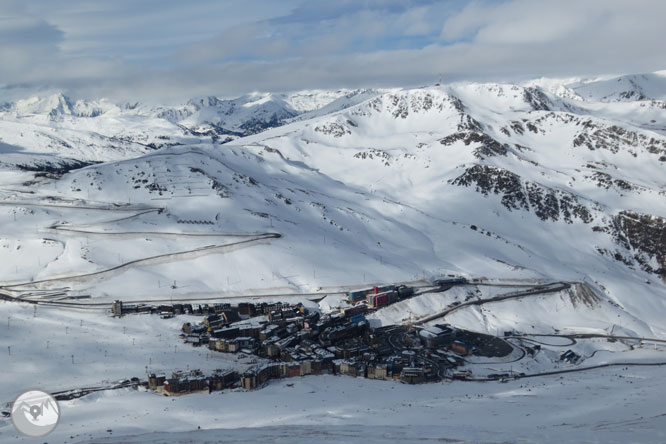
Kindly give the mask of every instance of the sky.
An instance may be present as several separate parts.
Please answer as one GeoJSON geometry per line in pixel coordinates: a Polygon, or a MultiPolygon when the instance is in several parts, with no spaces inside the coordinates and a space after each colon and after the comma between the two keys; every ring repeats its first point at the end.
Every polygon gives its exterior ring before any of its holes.
{"type": "Polygon", "coordinates": [[[514,81],[542,77],[562,77],[651,72],[666,69],[665,0],[384,0],[200,0],[196,1],[152,0],[0,0],[0,100],[46,90],[60,90],[73,97],[92,98],[103,97],[171,102],[201,95],[236,96],[252,91],[417,86],[442,81],[514,81]]]}

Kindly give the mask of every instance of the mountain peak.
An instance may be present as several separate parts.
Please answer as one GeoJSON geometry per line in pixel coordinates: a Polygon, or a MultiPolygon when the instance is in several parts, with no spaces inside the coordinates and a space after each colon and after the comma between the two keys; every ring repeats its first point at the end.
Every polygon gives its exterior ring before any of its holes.
{"type": "Polygon", "coordinates": [[[582,98],[589,101],[612,102],[623,102],[653,100],[666,100],[666,71],[641,74],[633,74],[595,80],[578,82],[566,86],[571,89],[582,98]]]}
{"type": "Polygon", "coordinates": [[[53,117],[59,115],[69,115],[73,114],[73,104],[71,100],[61,92],[57,92],[46,96],[34,96],[30,98],[16,101],[12,106],[12,110],[19,114],[33,114],[48,115],[53,117]]]}

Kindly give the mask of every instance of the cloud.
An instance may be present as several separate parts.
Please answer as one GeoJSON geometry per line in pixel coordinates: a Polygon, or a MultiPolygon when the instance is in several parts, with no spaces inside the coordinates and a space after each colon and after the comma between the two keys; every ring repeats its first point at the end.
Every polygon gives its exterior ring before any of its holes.
{"type": "Polygon", "coordinates": [[[659,1],[641,0],[632,3],[612,0],[588,0],[584,1],[562,0],[555,2],[546,2],[522,0],[515,0],[506,3],[472,2],[459,13],[445,20],[442,32],[442,38],[448,41],[466,39],[481,43],[500,45],[505,44],[512,45],[532,43],[565,41],[573,39],[591,29],[593,35],[606,27],[616,18],[626,19],[632,15],[651,22],[648,11],[662,12],[666,10],[664,3],[659,1]]]}
{"type": "Polygon", "coordinates": [[[36,18],[17,16],[2,16],[0,20],[0,59],[2,63],[0,67],[0,79],[9,79],[18,77],[30,71],[32,66],[40,63],[44,60],[52,60],[52,54],[58,51],[58,46],[63,40],[63,31],[43,20],[36,18]]]}
{"type": "Polygon", "coordinates": [[[176,51],[173,57],[175,61],[185,63],[200,63],[237,57],[247,54],[248,50],[255,50],[262,34],[268,31],[267,27],[257,24],[250,24],[232,27],[218,34],[213,38],[202,42],[198,42],[176,51]]]}
{"type": "Polygon", "coordinates": [[[659,42],[666,36],[661,17],[666,16],[666,3],[658,0],[638,0],[631,2],[615,0],[561,0],[557,2],[546,2],[522,0],[514,0],[502,3],[473,2],[457,14],[450,17],[443,24],[441,36],[445,44],[452,42],[466,42],[469,53],[468,59],[490,56],[489,62],[481,64],[496,67],[499,72],[530,75],[599,73],[603,71],[620,72],[630,72],[663,69],[665,50],[659,42]]]}
{"type": "Polygon", "coordinates": [[[64,89],[73,96],[107,96],[130,99],[179,100],[200,94],[236,95],[255,90],[389,86],[411,86],[436,81],[442,73],[447,80],[507,80],[549,76],[652,71],[665,68],[664,28],[661,22],[666,13],[666,2],[659,0],[561,0],[553,2],[527,0],[475,1],[341,0],[336,2],[309,0],[202,1],[191,4],[169,0],[98,2],[71,0],[64,6],[41,0],[9,3],[0,19],[1,78],[10,87],[25,89],[47,87],[64,89]]]}

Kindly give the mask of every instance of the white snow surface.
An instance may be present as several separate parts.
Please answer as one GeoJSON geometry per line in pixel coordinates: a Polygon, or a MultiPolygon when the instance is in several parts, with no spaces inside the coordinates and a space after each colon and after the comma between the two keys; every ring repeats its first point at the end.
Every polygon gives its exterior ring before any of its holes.
{"type": "MultiPolygon", "coordinates": [[[[584,282],[594,296],[590,301],[574,290],[460,309],[445,318],[452,325],[494,335],[510,330],[532,334],[587,333],[666,338],[666,285],[657,272],[664,256],[619,243],[612,233],[615,219],[623,210],[647,215],[654,222],[666,217],[666,117],[664,72],[590,80],[538,81],[524,85],[463,83],[406,90],[310,91],[288,94],[255,93],[235,99],[199,98],[177,107],[115,104],[100,100],[74,102],[61,95],[6,104],[0,112],[0,282],[3,293],[39,299],[58,292],[93,302],[216,298],[234,300],[310,302],[301,293],[319,294],[323,312],[347,305],[342,292],[379,283],[424,283],[447,274],[486,279],[497,284],[554,281],[584,282]],[[92,165],[51,175],[53,168],[77,163],[92,165]],[[533,196],[558,202],[544,210],[533,196]],[[51,171],[36,175],[26,169],[51,171]]],[[[63,420],[48,442],[197,442],[206,440],[300,442],[389,442],[395,435],[409,441],[440,439],[467,442],[664,442],[662,367],[630,368],[501,383],[445,383],[420,386],[328,376],[273,382],[259,392],[228,392],[168,399],[147,393],[109,391],[62,403],[63,420]]],[[[185,317],[166,320],[144,315],[113,320],[102,310],[68,310],[0,301],[0,349],[5,377],[0,383],[0,402],[10,402],[21,390],[37,387],[53,391],[145,375],[146,366],[167,372],[186,367],[209,369],[248,365],[231,356],[216,360],[176,339],[185,317]]],[[[517,288],[469,286],[417,296],[377,311],[368,317],[373,326],[407,323],[446,309],[454,302],[491,297],[517,288]]],[[[592,340],[575,344],[587,364],[633,360],[658,362],[664,349],[592,340]]],[[[563,346],[555,344],[520,369],[532,371],[550,370],[563,346]]],[[[0,442],[21,442],[8,420],[0,420],[0,442]]],[[[476,362],[482,375],[513,364],[499,362],[476,362]]]]}
{"type": "MultiPolygon", "coordinates": [[[[605,370],[568,377],[550,377],[537,380],[473,385],[462,383],[410,386],[399,383],[330,376],[310,376],[296,380],[275,382],[256,392],[217,392],[210,395],[193,395],[177,398],[166,398],[147,393],[124,391],[99,393],[79,400],[60,403],[62,417],[56,430],[44,439],[51,443],[138,443],[255,442],[296,443],[379,443],[435,441],[473,443],[557,443],[566,442],[589,443],[623,443],[628,442],[659,443],[664,441],[663,389],[655,389],[654,380],[660,377],[662,370],[649,368],[629,371],[605,370]]],[[[3,443],[24,442],[4,420],[0,425],[3,443]]]]}

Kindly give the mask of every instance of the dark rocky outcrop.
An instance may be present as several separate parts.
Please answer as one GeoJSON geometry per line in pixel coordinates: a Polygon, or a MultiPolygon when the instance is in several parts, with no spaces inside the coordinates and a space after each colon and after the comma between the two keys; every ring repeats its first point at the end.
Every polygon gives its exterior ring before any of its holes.
{"type": "Polygon", "coordinates": [[[666,279],[666,219],[661,217],[627,211],[621,211],[614,219],[615,236],[618,242],[633,253],[633,257],[643,270],[660,275],[664,279],[666,279]],[[656,264],[652,263],[653,259],[656,264]]]}
{"type": "Polygon", "coordinates": [[[459,141],[461,141],[467,146],[474,144],[476,147],[474,150],[475,157],[481,159],[498,155],[507,155],[507,146],[484,133],[473,131],[460,131],[445,137],[439,140],[440,143],[445,146],[450,146],[459,141]]]}
{"type": "Polygon", "coordinates": [[[468,169],[460,176],[449,183],[460,186],[476,186],[476,191],[486,196],[493,194],[500,195],[502,204],[509,210],[520,210],[531,211],[542,220],[557,221],[561,219],[568,223],[573,223],[575,218],[589,224],[594,218],[591,209],[581,203],[576,195],[563,191],[544,186],[532,181],[524,180],[518,175],[510,171],[496,167],[484,165],[475,165],[468,169]]]}

